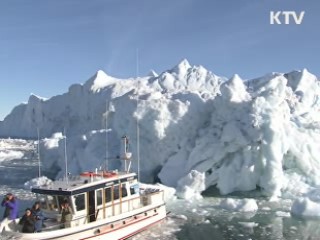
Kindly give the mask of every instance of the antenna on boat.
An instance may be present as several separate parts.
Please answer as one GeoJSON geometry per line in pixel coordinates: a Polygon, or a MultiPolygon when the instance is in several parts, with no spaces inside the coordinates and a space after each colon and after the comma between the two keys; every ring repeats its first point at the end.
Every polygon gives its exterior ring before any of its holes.
{"type": "MultiPolygon", "coordinates": [[[[140,142],[139,135],[140,137],[139,120],[139,116],[137,116],[137,132],[136,130],[137,136],[137,168],[138,180],[140,183],[140,142]]],[[[139,74],[139,50],[137,47],[136,52],[136,71],[137,89],[137,104],[136,109],[138,109],[139,101],[139,91],[138,93],[139,87],[139,82],[138,78],[139,74]]]]}
{"type": "Polygon", "coordinates": [[[38,138],[37,149],[38,165],[38,176],[40,179],[41,175],[41,167],[40,152],[40,136],[39,129],[37,126],[37,136],[38,138]]]}
{"type": "Polygon", "coordinates": [[[68,162],[67,155],[67,143],[66,130],[64,126],[64,149],[65,165],[65,178],[68,185],[68,167],[67,160],[68,162]]]}
{"type": "Polygon", "coordinates": [[[106,133],[106,160],[105,171],[108,171],[108,165],[109,163],[108,160],[109,162],[108,157],[108,138],[107,123],[107,119],[109,107],[108,106],[108,100],[106,100],[106,113],[105,117],[106,133]]]}
{"type": "MultiPolygon", "coordinates": [[[[137,116],[137,162],[138,164],[137,169],[138,177],[138,181],[140,181],[140,140],[139,138],[140,134],[139,123],[139,119],[137,116]]],[[[137,100],[137,106],[138,104],[138,98],[137,100]]]]}

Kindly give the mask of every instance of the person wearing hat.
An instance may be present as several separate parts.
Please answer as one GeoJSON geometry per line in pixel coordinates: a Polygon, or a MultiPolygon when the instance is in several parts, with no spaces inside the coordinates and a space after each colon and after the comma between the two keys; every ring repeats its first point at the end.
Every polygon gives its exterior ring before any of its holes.
{"type": "Polygon", "coordinates": [[[22,225],[22,232],[25,233],[33,233],[35,230],[35,219],[31,212],[31,210],[32,209],[28,208],[25,210],[25,214],[22,217],[19,222],[20,225],[22,225]]]}
{"type": "Polygon", "coordinates": [[[8,218],[11,220],[13,220],[17,218],[18,216],[18,205],[17,200],[13,195],[12,193],[8,193],[4,198],[1,203],[1,206],[4,207],[5,207],[3,218],[3,219],[8,218]]]}
{"type": "Polygon", "coordinates": [[[45,218],[42,211],[41,210],[40,206],[40,202],[36,201],[31,210],[32,212],[32,214],[35,220],[35,232],[41,232],[42,230],[43,222],[45,219],[45,218]]]}
{"type": "Polygon", "coordinates": [[[68,200],[64,200],[64,201],[61,207],[61,228],[67,228],[71,227],[72,216],[72,210],[69,204],[68,200]]]}

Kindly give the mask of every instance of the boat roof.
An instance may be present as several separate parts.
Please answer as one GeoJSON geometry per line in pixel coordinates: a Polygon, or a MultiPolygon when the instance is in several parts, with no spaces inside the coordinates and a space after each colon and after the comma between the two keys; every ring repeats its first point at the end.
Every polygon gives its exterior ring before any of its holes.
{"type": "Polygon", "coordinates": [[[138,178],[137,177],[136,173],[118,172],[110,177],[106,177],[98,176],[92,172],[88,172],[87,176],[82,176],[82,175],[68,178],[68,181],[64,180],[59,180],[52,182],[52,184],[44,186],[32,188],[31,192],[35,193],[49,195],[55,195],[68,196],[75,195],[86,192],[93,191],[93,190],[110,186],[125,182],[131,181],[138,178]],[[92,173],[92,175],[88,174],[92,173]]]}

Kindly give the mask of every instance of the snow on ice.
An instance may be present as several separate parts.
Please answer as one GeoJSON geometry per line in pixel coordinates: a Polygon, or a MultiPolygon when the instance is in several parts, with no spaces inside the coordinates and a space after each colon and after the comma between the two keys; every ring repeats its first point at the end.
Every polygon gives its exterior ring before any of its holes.
{"type": "MultiPolygon", "coordinates": [[[[196,195],[211,186],[216,186],[222,195],[238,191],[250,191],[259,187],[269,197],[306,195],[320,184],[320,147],[318,142],[320,126],[319,96],[320,88],[318,79],[306,70],[285,73],[272,73],[256,79],[244,80],[237,75],[229,79],[215,75],[201,66],[191,66],[185,59],[175,67],[159,74],[152,72],[146,77],[118,79],[99,71],[85,83],[71,85],[67,93],[46,99],[31,95],[28,103],[17,106],[0,124],[0,135],[4,137],[37,138],[37,129],[40,129],[42,168],[60,178],[64,173],[64,145],[66,140],[67,148],[68,170],[73,175],[81,171],[94,170],[97,166],[113,168],[119,167],[120,138],[124,135],[130,136],[130,150],[133,154],[133,158],[137,160],[137,123],[140,131],[140,169],[142,181],[149,182],[160,180],[163,184],[179,189],[180,194],[187,196],[191,193],[196,195]],[[200,174],[202,181],[193,181],[189,179],[194,170],[200,174]],[[61,135],[66,129],[66,139],[61,135]]],[[[137,171],[137,165],[134,161],[133,170],[137,171]]]]}
{"type": "Polygon", "coordinates": [[[48,184],[49,186],[52,182],[53,181],[48,178],[44,176],[42,176],[37,178],[31,179],[32,180],[26,182],[25,184],[24,182],[24,186],[26,189],[30,189],[34,187],[48,186],[48,184]]]}
{"type": "Polygon", "coordinates": [[[31,143],[27,141],[22,139],[9,139],[3,140],[5,139],[0,139],[0,162],[5,161],[10,161],[16,159],[21,159],[24,157],[25,153],[25,151],[27,151],[30,149],[34,148],[34,146],[30,144],[31,143]]]}
{"type": "Polygon", "coordinates": [[[3,161],[9,161],[15,159],[20,159],[24,156],[23,152],[19,151],[9,150],[1,150],[0,153],[0,162],[3,161]]]}
{"type": "Polygon", "coordinates": [[[320,202],[315,202],[311,200],[307,197],[303,197],[305,198],[300,198],[295,200],[292,205],[291,209],[291,213],[294,215],[312,217],[320,217],[320,202]]]}

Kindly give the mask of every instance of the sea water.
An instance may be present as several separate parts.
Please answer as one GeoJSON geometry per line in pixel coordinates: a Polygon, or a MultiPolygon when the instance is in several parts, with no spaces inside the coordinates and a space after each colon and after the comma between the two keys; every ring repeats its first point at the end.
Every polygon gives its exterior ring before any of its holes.
{"type": "MultiPolygon", "coordinates": [[[[227,239],[242,240],[263,240],[278,240],[297,239],[316,240],[320,239],[320,218],[301,218],[295,217],[290,214],[291,201],[279,199],[278,201],[272,202],[260,195],[259,192],[242,193],[226,196],[222,196],[214,190],[210,191],[204,193],[203,200],[191,201],[177,199],[167,202],[168,217],[163,221],[158,224],[151,227],[147,230],[131,238],[133,240],[176,240],[202,240],[213,239],[222,240],[227,239]],[[257,211],[244,213],[231,211],[221,208],[220,201],[226,198],[254,198],[259,206],[257,211]]],[[[26,207],[31,207],[35,200],[35,196],[28,190],[24,188],[23,183],[37,176],[38,172],[37,160],[32,160],[18,159],[0,163],[0,193],[3,197],[7,192],[12,192],[19,200],[20,217],[26,207]]],[[[3,213],[3,208],[0,209],[0,218],[3,213]]]]}

